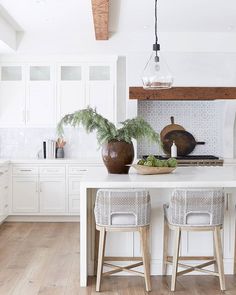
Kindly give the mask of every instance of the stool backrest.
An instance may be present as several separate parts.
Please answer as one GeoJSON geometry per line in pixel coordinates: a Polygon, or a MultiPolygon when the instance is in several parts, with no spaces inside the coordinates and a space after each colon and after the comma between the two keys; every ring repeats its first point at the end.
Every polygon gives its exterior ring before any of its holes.
{"type": "Polygon", "coordinates": [[[224,194],[223,190],[217,189],[176,189],[173,193],[171,198],[170,207],[171,220],[169,221],[173,224],[197,226],[201,225],[205,225],[214,226],[223,224],[224,214],[224,194]]]}
{"type": "Polygon", "coordinates": [[[120,226],[142,226],[150,224],[150,217],[151,205],[149,192],[145,190],[141,189],[101,189],[97,191],[95,206],[94,210],[95,216],[96,224],[103,226],[117,226],[120,221],[120,226]]]}

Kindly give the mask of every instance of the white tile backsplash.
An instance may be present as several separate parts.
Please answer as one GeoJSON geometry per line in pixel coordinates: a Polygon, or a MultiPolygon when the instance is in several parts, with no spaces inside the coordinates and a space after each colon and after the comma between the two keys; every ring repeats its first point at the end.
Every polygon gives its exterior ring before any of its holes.
{"type": "MultiPolygon", "coordinates": [[[[222,156],[222,131],[220,127],[221,115],[221,111],[216,101],[138,101],[138,115],[142,117],[149,122],[156,131],[160,132],[166,125],[170,124],[170,117],[174,116],[176,124],[180,124],[188,131],[193,134],[197,141],[205,141],[206,145],[197,145],[192,154],[201,154],[205,155],[208,154],[222,156]]],[[[146,154],[159,154],[160,152],[156,146],[146,140],[143,140],[138,143],[138,156],[146,154]]]]}
{"type": "MultiPolygon", "coordinates": [[[[156,131],[160,132],[163,127],[170,123],[170,116],[174,116],[177,124],[183,125],[185,129],[193,134],[198,141],[205,141],[207,144],[197,146],[192,154],[209,154],[222,156],[222,142],[223,134],[220,125],[222,121],[222,107],[215,101],[138,101],[138,115],[142,117],[149,122],[156,131]]],[[[0,158],[36,158],[44,140],[57,138],[56,129],[52,128],[0,128],[0,158]]],[[[101,151],[98,147],[95,134],[88,134],[81,128],[65,128],[65,139],[67,143],[65,147],[65,158],[100,158],[101,151]]],[[[145,154],[159,154],[162,152],[153,143],[149,143],[146,139],[138,143],[138,156],[145,154]]]]}
{"type": "MultiPolygon", "coordinates": [[[[57,136],[56,129],[52,128],[0,128],[0,158],[28,158],[32,159],[37,157],[37,153],[42,147],[42,142],[48,139],[52,139],[56,140],[57,136]]],[[[64,137],[67,143],[65,147],[65,158],[98,158],[100,155],[100,151],[98,147],[96,139],[95,134],[87,134],[83,129],[73,128],[65,128],[65,132],[64,137]]]]}

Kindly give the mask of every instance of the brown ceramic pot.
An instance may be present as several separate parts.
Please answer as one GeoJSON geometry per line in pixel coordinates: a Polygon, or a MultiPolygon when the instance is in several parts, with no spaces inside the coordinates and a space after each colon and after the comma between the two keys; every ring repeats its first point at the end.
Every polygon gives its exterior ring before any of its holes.
{"type": "Polygon", "coordinates": [[[134,148],[132,143],[128,143],[123,141],[117,141],[113,140],[115,141],[111,141],[108,143],[103,145],[102,150],[102,155],[103,161],[109,173],[114,174],[128,174],[130,167],[131,166],[125,166],[132,164],[134,157],[134,148]]]}

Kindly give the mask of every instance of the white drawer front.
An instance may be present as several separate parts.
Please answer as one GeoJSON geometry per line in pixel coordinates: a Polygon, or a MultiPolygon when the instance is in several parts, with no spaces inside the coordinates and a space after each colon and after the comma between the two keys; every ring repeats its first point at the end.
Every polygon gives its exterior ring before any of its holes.
{"type": "Polygon", "coordinates": [[[55,167],[51,166],[46,166],[44,167],[40,167],[40,175],[44,175],[59,176],[57,175],[64,176],[65,174],[65,166],[59,166],[55,167]]]}
{"type": "Polygon", "coordinates": [[[69,178],[69,195],[78,195],[80,192],[80,183],[81,179],[79,178],[69,178]]]}
{"type": "Polygon", "coordinates": [[[69,196],[69,213],[78,213],[79,215],[80,211],[80,200],[79,196],[69,196]]]}
{"type": "Polygon", "coordinates": [[[23,176],[24,175],[38,175],[38,171],[39,171],[38,167],[32,166],[13,166],[13,175],[23,176]]]}
{"type": "Polygon", "coordinates": [[[72,175],[83,175],[87,170],[87,168],[85,167],[73,166],[69,166],[69,174],[72,175]]]}

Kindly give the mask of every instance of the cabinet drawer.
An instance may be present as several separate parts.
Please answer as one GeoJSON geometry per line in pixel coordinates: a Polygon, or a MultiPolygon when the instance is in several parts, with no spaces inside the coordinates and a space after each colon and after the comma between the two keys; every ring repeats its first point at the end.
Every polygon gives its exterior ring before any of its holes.
{"type": "Polygon", "coordinates": [[[69,195],[76,195],[80,193],[80,183],[81,179],[79,178],[69,178],[69,195]]]}
{"type": "Polygon", "coordinates": [[[38,175],[38,171],[39,171],[38,167],[30,166],[13,166],[13,175],[22,175],[20,176],[27,175],[38,175]]]}
{"type": "Polygon", "coordinates": [[[80,211],[80,199],[78,195],[73,195],[75,196],[69,196],[69,213],[78,213],[79,215],[80,211]]]}
{"type": "Polygon", "coordinates": [[[85,167],[73,166],[69,166],[69,174],[72,175],[83,175],[87,170],[87,168],[85,167]]]}
{"type": "Polygon", "coordinates": [[[45,167],[40,167],[40,175],[56,176],[61,175],[59,176],[64,176],[65,174],[65,167],[63,166],[59,166],[55,167],[51,166],[47,166],[45,167]]]}

